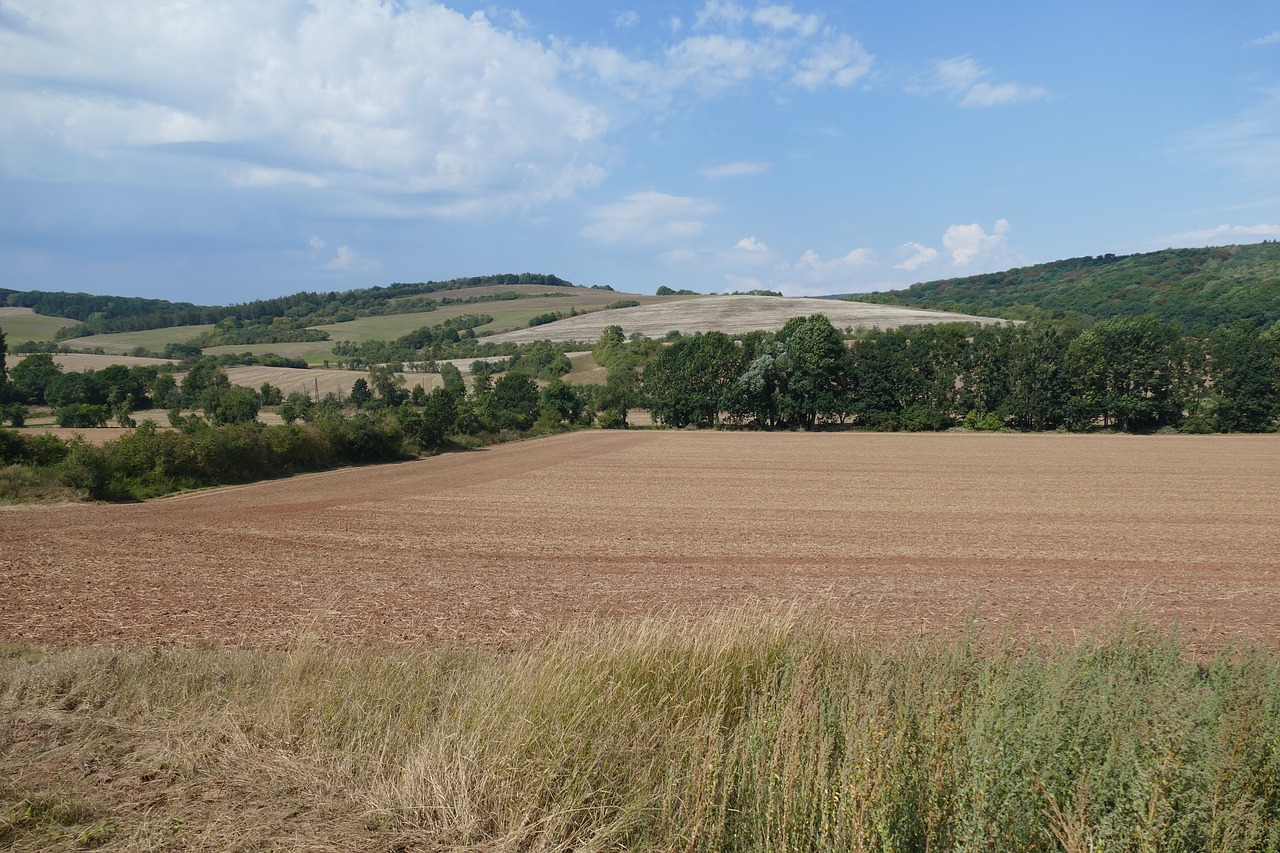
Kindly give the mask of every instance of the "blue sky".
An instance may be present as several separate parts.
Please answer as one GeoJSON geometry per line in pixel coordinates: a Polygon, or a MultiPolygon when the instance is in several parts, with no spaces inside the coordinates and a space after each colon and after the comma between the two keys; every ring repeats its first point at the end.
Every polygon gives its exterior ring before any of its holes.
{"type": "Polygon", "coordinates": [[[0,0],[0,287],[124,294],[219,304],[295,292],[523,271],[553,273],[582,284],[649,293],[660,285],[710,292],[764,287],[795,295],[866,291],[1083,255],[1280,238],[1280,9],[1275,2],[890,2],[526,2],[507,5],[361,0],[0,0]]]}

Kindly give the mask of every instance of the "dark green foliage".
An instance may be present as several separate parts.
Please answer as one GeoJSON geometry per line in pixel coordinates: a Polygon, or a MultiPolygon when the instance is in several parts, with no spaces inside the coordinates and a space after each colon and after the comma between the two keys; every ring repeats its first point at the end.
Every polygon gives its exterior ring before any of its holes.
{"type": "Polygon", "coordinates": [[[539,341],[521,347],[519,354],[511,360],[509,369],[523,371],[539,379],[549,381],[569,373],[573,366],[561,346],[547,341],[539,341]]]}
{"type": "Polygon", "coordinates": [[[291,424],[300,419],[308,420],[315,404],[310,396],[302,392],[295,391],[290,393],[279,405],[279,414],[286,424],[291,424]]]}
{"type": "Polygon", "coordinates": [[[306,327],[301,320],[288,318],[270,317],[244,322],[232,315],[219,321],[215,328],[196,337],[188,344],[199,348],[230,345],[251,345],[280,343],[328,341],[330,337],[327,332],[306,327]]]}
{"type": "Polygon", "coordinates": [[[229,377],[221,370],[213,359],[202,359],[192,364],[183,380],[181,388],[181,404],[188,407],[202,406],[211,393],[230,386],[229,377]]]}
{"type": "Polygon", "coordinates": [[[857,300],[962,311],[974,314],[1022,319],[1042,315],[1057,317],[1082,316],[1096,318],[1133,317],[1148,314],[1198,332],[1242,320],[1258,328],[1280,320],[1280,244],[1274,241],[1250,245],[1197,249],[1174,249],[1139,255],[1084,257],[970,277],[921,283],[904,290],[852,296],[857,300]]]}
{"type": "Polygon", "coordinates": [[[254,422],[257,418],[261,399],[253,389],[242,386],[221,386],[209,392],[204,400],[204,408],[207,416],[212,424],[221,426],[254,422]]]}
{"type": "Polygon", "coordinates": [[[1186,399],[1188,350],[1180,329],[1153,317],[1107,319],[1081,334],[1067,347],[1066,358],[1072,393],[1071,422],[1077,428],[1088,428],[1100,421],[1103,427],[1114,426],[1124,431],[1150,431],[1166,425],[1174,425],[1181,417],[1186,399]]]}
{"type": "Polygon", "coordinates": [[[465,383],[459,369],[453,363],[446,363],[440,367],[440,373],[444,389],[457,399],[465,398],[466,390],[465,383]]]}
{"type": "Polygon", "coordinates": [[[28,356],[17,363],[10,372],[11,390],[18,400],[36,405],[45,403],[45,389],[52,380],[62,372],[49,353],[37,353],[28,356]]]}
{"type": "Polygon", "coordinates": [[[539,411],[539,392],[537,386],[529,376],[518,371],[511,371],[502,375],[494,385],[492,392],[486,395],[483,401],[483,415],[496,429],[521,431],[529,429],[537,418],[539,411]]]}
{"type": "Polygon", "coordinates": [[[1208,340],[1208,367],[1213,427],[1221,432],[1244,431],[1263,431],[1273,429],[1280,414],[1280,337],[1278,324],[1269,334],[1264,334],[1246,321],[1215,330],[1208,340]]]}
{"type": "Polygon", "coordinates": [[[851,358],[842,338],[824,315],[816,314],[808,317],[796,317],[788,321],[774,339],[785,354],[783,378],[779,392],[779,412],[783,422],[811,430],[819,420],[840,419],[850,410],[854,381],[851,358]]]}
{"type": "Polygon", "coordinates": [[[256,422],[212,427],[200,419],[185,419],[182,430],[161,432],[149,420],[119,439],[95,446],[78,442],[64,443],[50,437],[23,437],[23,444],[14,451],[8,438],[0,438],[0,451],[27,464],[56,467],[63,482],[97,499],[126,500],[150,497],[181,489],[242,482],[345,464],[364,464],[404,458],[404,432],[394,419],[376,419],[360,414],[349,420],[334,418],[307,425],[294,424],[268,427],[256,422]],[[61,446],[56,449],[38,445],[53,442],[61,446]]]}
{"type": "Polygon", "coordinates": [[[110,411],[107,406],[84,403],[73,403],[59,407],[55,413],[55,421],[60,428],[98,428],[106,426],[110,417],[110,411]]]}
{"type": "Polygon", "coordinates": [[[283,394],[280,388],[272,385],[268,382],[263,382],[258,391],[259,400],[262,406],[279,406],[283,400],[283,394]]]}
{"type": "Polygon", "coordinates": [[[730,387],[742,369],[741,351],[731,338],[719,331],[680,339],[663,349],[645,368],[643,386],[645,396],[653,416],[664,424],[678,428],[690,425],[701,427],[715,426],[719,421],[730,387]]]}
{"type": "MultiPolygon", "coordinates": [[[[1218,331],[1207,341],[1185,335],[1180,326],[1151,316],[1105,320],[1083,331],[1076,325],[1042,319],[1011,326],[939,324],[865,333],[846,344],[822,315],[792,319],[777,335],[749,334],[738,344],[712,335],[676,336],[644,368],[644,391],[655,418],[667,426],[717,426],[722,415],[737,426],[811,429],[821,424],[846,423],[873,430],[943,430],[963,424],[981,430],[1011,428],[1031,430],[1112,428],[1140,433],[1170,427],[1192,430],[1275,430],[1280,413],[1280,324],[1264,333],[1245,323],[1218,331]]],[[[627,364],[631,345],[620,342],[620,331],[603,337],[596,356],[627,364]]]]}
{"type": "Polygon", "coordinates": [[[367,380],[362,377],[355,380],[349,398],[351,404],[359,408],[364,406],[371,402],[373,397],[367,380]]]}
{"type": "Polygon", "coordinates": [[[656,289],[655,294],[659,296],[684,295],[689,295],[693,296],[702,295],[696,291],[688,289],[673,289],[665,285],[661,285],[656,289]]]}
{"type": "Polygon", "coordinates": [[[539,406],[543,413],[554,412],[557,427],[560,423],[581,424],[585,419],[588,423],[593,415],[583,394],[576,388],[557,378],[552,380],[539,394],[539,406]]]}

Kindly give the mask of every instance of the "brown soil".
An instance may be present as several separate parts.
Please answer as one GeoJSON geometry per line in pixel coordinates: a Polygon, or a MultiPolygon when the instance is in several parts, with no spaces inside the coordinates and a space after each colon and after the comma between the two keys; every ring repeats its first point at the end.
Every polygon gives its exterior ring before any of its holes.
{"type": "Polygon", "coordinates": [[[850,624],[895,632],[957,627],[968,614],[1033,631],[1081,632],[1120,613],[1179,629],[1195,649],[1212,649],[1237,639],[1280,640],[1280,437],[1155,437],[1032,435],[761,434],[593,431],[395,465],[349,470],[179,496],[143,505],[23,507],[0,510],[0,639],[56,645],[183,643],[283,645],[303,631],[349,640],[500,642],[533,635],[566,618],[675,613],[694,616],[741,605],[811,607],[850,624]]]}

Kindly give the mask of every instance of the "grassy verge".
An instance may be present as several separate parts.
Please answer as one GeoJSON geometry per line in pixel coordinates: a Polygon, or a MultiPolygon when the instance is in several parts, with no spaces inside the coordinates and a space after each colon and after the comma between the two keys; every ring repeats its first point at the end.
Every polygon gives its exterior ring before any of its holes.
{"type": "Polygon", "coordinates": [[[524,649],[501,651],[358,649],[303,642],[287,653],[186,649],[45,651],[13,648],[1,661],[0,840],[21,849],[74,849],[104,843],[123,849],[200,849],[769,850],[1275,850],[1280,843],[1280,665],[1264,648],[1234,649],[1210,661],[1189,661],[1175,641],[1125,626],[1088,641],[1023,647],[974,632],[896,642],[837,634],[810,620],[737,614],[698,624],[658,622],[585,626],[524,649]]]}

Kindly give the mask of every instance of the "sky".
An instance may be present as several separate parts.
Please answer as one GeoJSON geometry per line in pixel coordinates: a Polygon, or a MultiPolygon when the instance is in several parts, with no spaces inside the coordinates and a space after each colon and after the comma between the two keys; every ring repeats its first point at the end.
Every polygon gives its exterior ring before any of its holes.
{"type": "Polygon", "coordinates": [[[864,292],[1072,257],[1280,238],[1280,6],[1272,0],[1141,0],[750,2],[527,0],[506,4],[413,0],[0,0],[0,288],[68,290],[223,304],[281,295],[510,272],[552,273],[578,284],[651,294],[660,285],[705,293],[766,288],[794,296],[864,292]]]}

